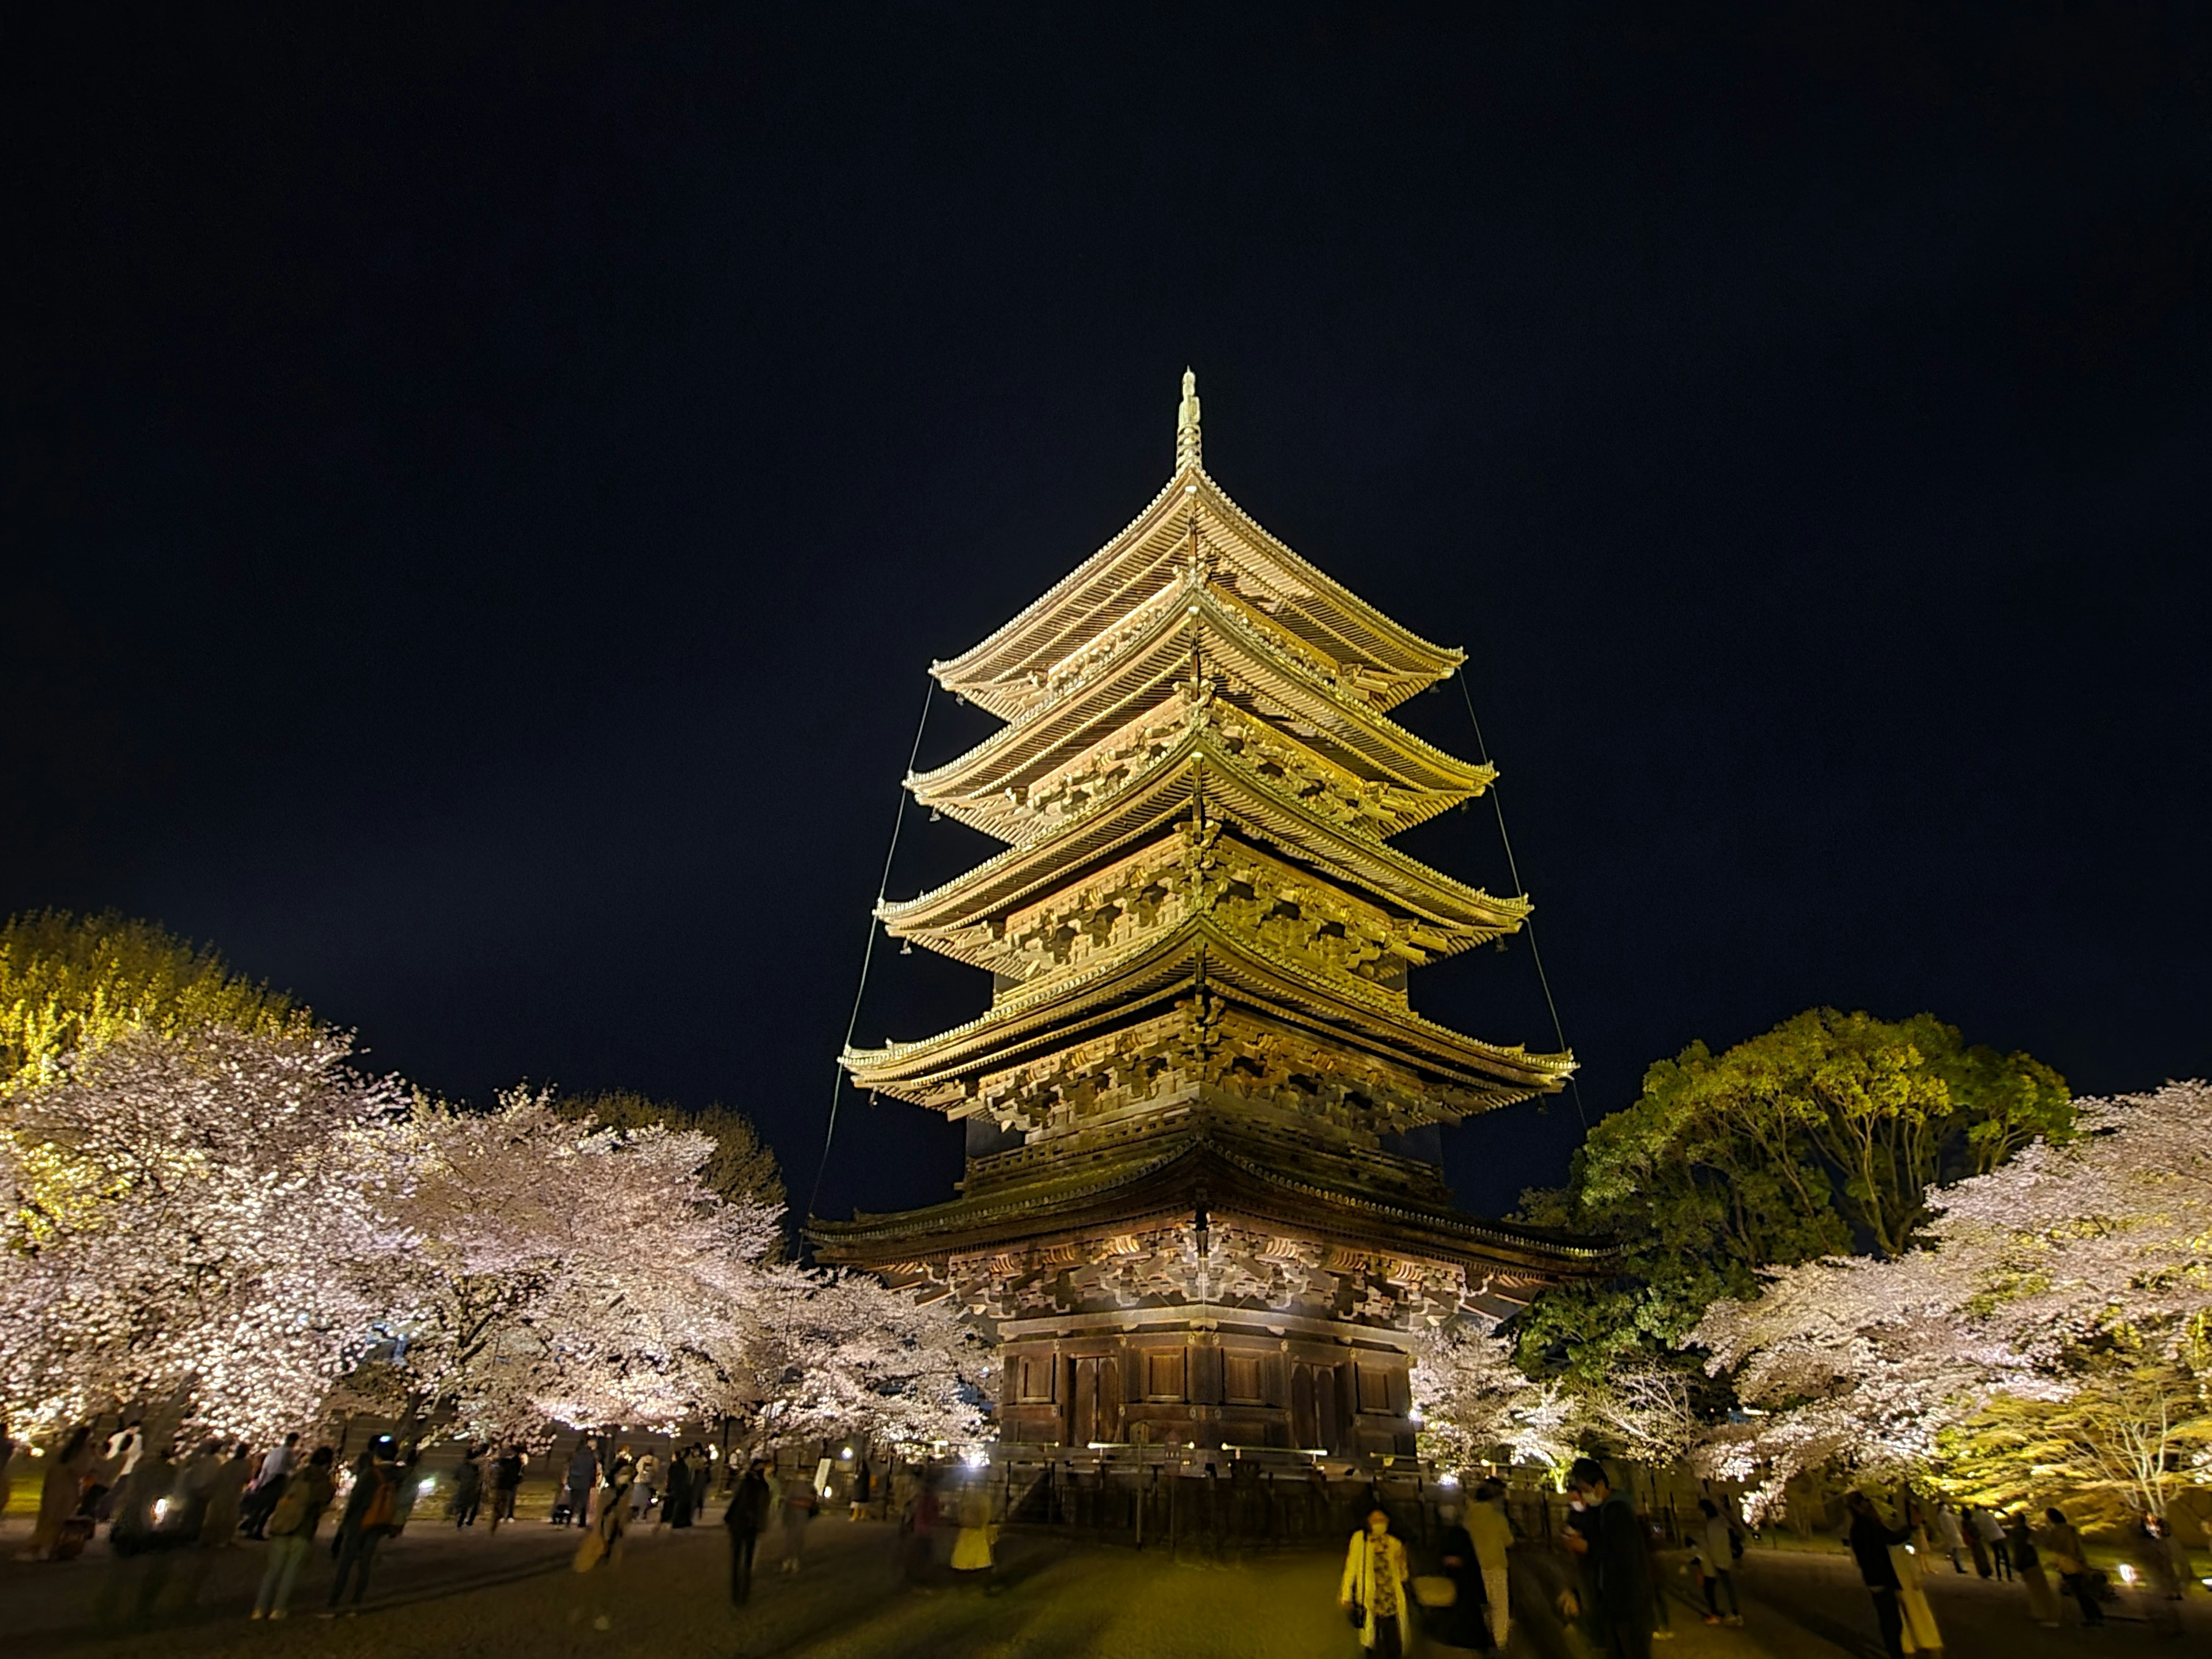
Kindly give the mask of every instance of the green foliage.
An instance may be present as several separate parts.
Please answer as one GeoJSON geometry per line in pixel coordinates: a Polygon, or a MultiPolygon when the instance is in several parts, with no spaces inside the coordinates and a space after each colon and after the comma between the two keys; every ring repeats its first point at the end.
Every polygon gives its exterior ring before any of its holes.
{"type": "Polygon", "coordinates": [[[715,1103],[696,1109],[655,1101],[635,1091],[617,1091],[556,1099],[556,1109],[568,1119],[592,1118],[606,1128],[636,1129],[656,1126],[706,1134],[717,1147],[701,1174],[703,1183],[727,1201],[757,1201],[779,1212],[787,1206],[787,1196],[775,1155],[745,1115],[715,1103]]]}
{"type": "Polygon", "coordinates": [[[313,1023],[307,1011],[265,985],[235,975],[217,954],[176,938],[156,926],[111,913],[82,917],[55,909],[20,914],[0,927],[0,1091],[49,1079],[60,1062],[73,1052],[93,1050],[130,1031],[148,1030],[167,1036],[196,1026],[217,1024],[265,1035],[306,1029],[313,1023]]]}
{"type": "Polygon", "coordinates": [[[1567,1187],[1525,1195],[1524,1219],[1614,1237],[1623,1247],[1622,1273],[1608,1284],[1571,1285],[1540,1297],[1520,1322],[1523,1364],[1594,1380],[1619,1365],[1665,1356],[1716,1297],[1753,1295],[1760,1269],[1863,1249],[1888,1258],[1901,1253],[1929,1218],[1923,1194],[1930,1184],[1986,1172],[2039,1136],[2063,1139],[2073,1119],[2064,1079],[2033,1057],[1966,1045],[1958,1030],[1926,1014],[1896,1022],[1818,1008],[1716,1056],[1702,1042],[1649,1068],[1639,1099],[1596,1124],[1574,1161],[1567,1187]]]}

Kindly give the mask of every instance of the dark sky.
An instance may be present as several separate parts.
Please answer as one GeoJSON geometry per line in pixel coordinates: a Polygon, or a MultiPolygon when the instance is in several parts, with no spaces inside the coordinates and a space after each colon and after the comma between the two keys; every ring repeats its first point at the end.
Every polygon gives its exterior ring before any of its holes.
{"type": "MultiPolygon", "coordinates": [[[[1375,8],[609,8],[481,12],[271,9],[232,24],[74,15],[69,39],[9,24],[6,537],[0,569],[0,906],[118,907],[204,939],[362,1034],[374,1063],[472,1098],[522,1078],[737,1103],[758,1117],[805,1193],[928,660],[964,649],[1119,530],[1169,476],[1178,374],[1198,368],[1212,472],[1276,534],[1430,638],[1462,644],[1590,1111],[1632,1098],[1644,1065],[1698,1036],[1723,1046],[1815,1003],[1939,1015],[2103,1091],[2212,1070],[2206,882],[2208,524],[2212,524],[2212,54],[2197,8],[2012,5],[2000,30],[1945,9],[1846,3],[1728,9],[1526,6],[1378,21],[1375,8]]],[[[822,1207],[890,1207],[950,1195],[958,1133],[913,1107],[848,1103],[822,1207]]],[[[1451,1138],[1462,1199],[1488,1209],[1559,1173],[1579,1131],[1570,1103],[1501,1112],[1451,1138]]],[[[1415,1006],[1486,1037],[1550,1042],[1528,953],[1520,943],[1416,975],[1415,1006]]],[[[919,1036],[982,1009],[982,976],[922,954],[878,953],[860,1036],[919,1036]]],[[[1505,890],[1496,823],[1483,809],[1424,825],[1411,851],[1505,890]]],[[[980,836],[911,819],[890,886],[903,896],[984,854],[980,836]]],[[[1416,698],[1408,722],[1462,753],[1473,747],[1456,693],[1416,698]]],[[[944,759],[988,725],[941,700],[922,757],[944,759]]]]}

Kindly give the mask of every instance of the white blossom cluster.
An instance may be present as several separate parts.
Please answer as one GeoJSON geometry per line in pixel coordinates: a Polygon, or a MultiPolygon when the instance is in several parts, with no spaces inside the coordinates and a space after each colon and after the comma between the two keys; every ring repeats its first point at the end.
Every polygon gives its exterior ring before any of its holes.
{"type": "Polygon", "coordinates": [[[775,1260],[781,1217],[767,1205],[723,1200],[699,1176],[714,1146],[705,1136],[656,1127],[618,1132],[562,1115],[544,1094],[515,1091],[487,1112],[447,1107],[352,1069],[349,1040],[325,1030],[264,1036],[211,1026],[173,1037],[143,1032],[112,1042],[0,1104],[0,1406],[15,1431],[45,1434],[110,1411],[258,1440],[314,1424],[335,1401],[379,1410],[426,1431],[525,1436],[555,1423],[592,1427],[734,1416],[769,1437],[871,1431],[917,1443],[968,1442],[980,1436],[983,1351],[948,1304],[925,1305],[863,1277],[810,1273],[775,1260]]]}
{"type": "Polygon", "coordinates": [[[2175,1352],[2212,1312],[2212,1089],[2187,1082],[2141,1096],[2078,1103],[2077,1133],[2061,1144],[2037,1142],[1997,1171],[1928,1193],[1937,1218],[1923,1246],[1893,1261],[1841,1257],[1774,1271],[1757,1299],[1715,1303],[1687,1341],[1710,1351],[1709,1370],[1734,1372],[1737,1395],[1753,1413],[1706,1443],[1700,1459],[1714,1478],[1753,1482],[1750,1509],[1771,1506],[1796,1473],[1832,1462],[1875,1475],[1926,1466],[1943,1431],[1974,1417],[1996,1397],[2061,1401],[2075,1387],[2069,1363],[2085,1342],[2118,1334],[2175,1352]]]}

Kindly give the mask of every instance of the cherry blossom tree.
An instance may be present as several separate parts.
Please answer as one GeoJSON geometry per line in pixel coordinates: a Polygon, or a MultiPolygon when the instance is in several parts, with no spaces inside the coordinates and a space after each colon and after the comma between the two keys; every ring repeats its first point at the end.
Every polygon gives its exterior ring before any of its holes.
{"type": "Polygon", "coordinates": [[[715,1148],[706,1136],[657,1127],[620,1131],[566,1117],[546,1093],[515,1090],[487,1113],[423,1101],[383,1136],[392,1218],[406,1244],[364,1267],[390,1340],[380,1363],[397,1403],[410,1420],[444,1413],[473,1432],[512,1436],[547,1424],[667,1423],[725,1408],[746,1367],[747,1342],[777,1291],[763,1262],[779,1241],[779,1215],[763,1203],[725,1201],[700,1179],[715,1148]]]}
{"type": "Polygon", "coordinates": [[[1583,1424],[1580,1401],[1559,1378],[1533,1382],[1515,1363],[1513,1342],[1495,1334],[1496,1322],[1471,1317],[1428,1333],[1415,1351],[1412,1377],[1413,1402],[1421,1417],[1420,1450],[1443,1466],[1462,1468],[1496,1460],[1538,1462],[1557,1474],[1566,1468],[1580,1449],[1583,1424]]]}
{"type": "Polygon", "coordinates": [[[376,1307],[348,1269],[393,1243],[379,1206],[380,1169],[356,1155],[404,1104],[398,1086],[352,1071],[348,1036],[315,1029],[252,1032],[211,1024],[167,1036],[136,1030],[56,1064],[53,1080],[15,1093],[0,1125],[0,1182],[6,1182],[5,1247],[0,1249],[0,1397],[12,1419],[34,1426],[59,1425],[113,1407],[178,1411],[188,1426],[264,1437],[307,1422],[331,1383],[369,1337],[376,1307]]]}
{"type": "Polygon", "coordinates": [[[1762,1414],[1715,1437],[1702,1454],[1710,1474],[1759,1482],[1752,1504],[1771,1501],[1793,1474],[1832,1461],[1869,1473],[1927,1471],[1971,1486],[2000,1468],[2017,1488],[2070,1467],[2075,1484],[2124,1493],[2134,1507],[2162,1511],[2179,1463],[2212,1439],[2204,1360],[2212,1318],[2212,1089],[2188,1082],[2137,1097],[2078,1102],[2076,1134],[2060,1143],[2038,1142],[2002,1168],[1927,1194],[1935,1218],[1924,1246],[1890,1261],[1839,1257],[1774,1272],[1756,1299],[1716,1302],[1688,1340],[1709,1351],[1712,1370],[1734,1371],[1738,1397],[1762,1414]]]}
{"type": "Polygon", "coordinates": [[[866,1274],[781,1267],[773,1271],[774,1294],[757,1316],[747,1349],[750,1373],[741,1393],[750,1440],[757,1447],[862,1431],[887,1443],[920,1447],[970,1445],[986,1437],[992,1361],[988,1348],[949,1296],[927,1301],[913,1290],[895,1289],[866,1274]]]}

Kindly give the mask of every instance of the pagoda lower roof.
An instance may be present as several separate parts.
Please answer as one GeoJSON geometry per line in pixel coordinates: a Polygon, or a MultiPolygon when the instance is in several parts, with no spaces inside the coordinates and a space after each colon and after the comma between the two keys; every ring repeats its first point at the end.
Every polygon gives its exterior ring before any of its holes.
{"type": "Polygon", "coordinates": [[[911,899],[878,905],[877,914],[895,937],[921,939],[958,957],[958,938],[1065,882],[1071,875],[1137,847],[1199,811],[1273,846],[1344,885],[1362,890],[1435,931],[1431,953],[1441,957],[1516,930],[1533,908],[1525,897],[1500,898],[1459,882],[1374,839],[1357,833],[1261,776],[1225,745],[1214,722],[1200,717],[1172,745],[1109,795],[1060,819],[1043,836],[1015,845],[934,890],[911,899]]]}
{"type": "Polygon", "coordinates": [[[1222,701],[1241,708],[1278,739],[1310,753],[1316,764],[1391,792],[1395,830],[1409,827],[1486,788],[1494,775],[1490,768],[1449,755],[1400,726],[1364,699],[1318,678],[1240,617],[1235,608],[1202,585],[1185,589],[1185,604],[1163,605],[1138,636],[1100,666],[957,759],[906,781],[917,801],[1007,842],[1038,833],[1024,805],[1030,787],[1073,765],[1106,738],[1191,693],[1193,665],[1216,684],[1225,678],[1249,690],[1222,692],[1222,701]]]}
{"type": "Polygon", "coordinates": [[[1202,1204],[1218,1224],[1243,1219],[1353,1249],[1427,1257],[1475,1267],[1507,1267],[1554,1279],[1594,1276],[1607,1270],[1615,1253],[1604,1243],[1468,1216],[1449,1207],[1384,1198],[1280,1170],[1201,1131],[1138,1143],[1114,1162],[1085,1164],[1078,1172],[899,1213],[859,1213],[845,1223],[810,1218],[806,1230],[823,1261],[878,1268],[970,1252],[1017,1249],[1183,1222],[1202,1204]]]}
{"type": "Polygon", "coordinates": [[[841,1058],[857,1086],[960,1115],[975,1084],[986,1074],[1065,1047],[1204,988],[1275,1020],[1480,1101],[1480,1105],[1437,1106],[1439,1121],[1559,1091],[1575,1066],[1571,1054],[1531,1054],[1522,1047],[1488,1044],[1420,1018],[1396,995],[1346,975],[1323,975],[1218,924],[1210,912],[1201,912],[1028,992],[1013,992],[978,1018],[925,1040],[846,1052],[841,1058]]]}
{"type": "Polygon", "coordinates": [[[1017,718],[1041,699],[1054,670],[1176,578],[1194,532],[1241,596],[1311,648],[1336,664],[1357,668],[1379,707],[1388,708],[1455,671],[1465,653],[1431,643],[1375,609],[1267,532],[1194,462],[1186,465],[1122,532],[1029,606],[967,653],[932,667],[940,684],[1006,719],[1017,718]]]}

